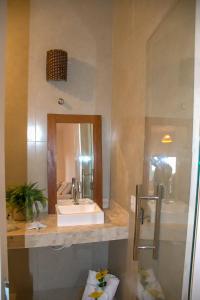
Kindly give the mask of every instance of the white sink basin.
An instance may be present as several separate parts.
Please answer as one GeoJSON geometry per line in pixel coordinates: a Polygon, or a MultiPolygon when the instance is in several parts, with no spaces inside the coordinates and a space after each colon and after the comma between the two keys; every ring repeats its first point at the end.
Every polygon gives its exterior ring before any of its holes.
{"type": "Polygon", "coordinates": [[[83,213],[91,212],[95,211],[95,207],[96,205],[94,201],[90,199],[84,198],[86,199],[79,199],[78,202],[80,204],[76,205],[75,205],[73,200],[72,199],[66,200],[58,200],[58,204],[57,206],[60,214],[67,214],[76,213],[80,213],[85,212],[83,213]]]}
{"type": "Polygon", "coordinates": [[[59,200],[57,206],[56,204],[57,218],[57,225],[60,226],[73,226],[80,225],[99,224],[103,224],[104,222],[104,213],[97,204],[93,201],[89,199],[80,199],[78,200],[79,204],[75,205],[72,199],[68,199],[70,200],[59,200]]]}

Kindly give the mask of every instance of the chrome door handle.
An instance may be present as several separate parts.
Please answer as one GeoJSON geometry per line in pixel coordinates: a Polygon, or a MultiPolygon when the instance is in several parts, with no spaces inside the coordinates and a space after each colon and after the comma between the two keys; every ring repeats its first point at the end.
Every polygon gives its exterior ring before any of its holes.
{"type": "Polygon", "coordinates": [[[152,195],[142,196],[142,185],[137,185],[136,188],[136,200],[135,221],[134,239],[133,252],[133,260],[137,260],[138,258],[138,250],[150,249],[153,250],[153,258],[156,259],[158,258],[159,246],[160,226],[161,203],[161,201],[163,197],[163,187],[162,185],[158,185],[156,195],[152,195]],[[147,245],[141,246],[139,245],[140,233],[140,227],[141,215],[140,217],[141,211],[141,200],[155,200],[156,202],[155,222],[154,233],[153,245],[147,245]]]}
{"type": "Polygon", "coordinates": [[[154,245],[153,253],[153,257],[154,259],[158,259],[159,252],[159,248],[160,230],[160,226],[161,210],[161,206],[164,193],[164,186],[160,184],[160,185],[157,186],[157,191],[158,199],[156,201],[156,206],[155,221],[154,234],[153,247],[154,245]]]}

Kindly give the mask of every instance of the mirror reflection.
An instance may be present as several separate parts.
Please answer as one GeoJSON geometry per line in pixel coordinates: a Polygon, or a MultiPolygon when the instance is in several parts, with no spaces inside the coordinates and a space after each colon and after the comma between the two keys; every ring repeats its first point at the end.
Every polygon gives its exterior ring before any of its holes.
{"type": "Polygon", "coordinates": [[[65,200],[72,199],[76,202],[79,199],[86,198],[93,199],[93,188],[94,166],[93,132],[93,124],[89,123],[56,123],[56,159],[57,163],[56,167],[57,181],[57,200],[65,200]]]}
{"type": "Polygon", "coordinates": [[[172,157],[159,155],[160,156],[154,156],[151,158],[150,167],[150,183],[152,183],[153,187],[153,192],[154,194],[158,185],[162,184],[164,188],[164,192],[163,199],[167,201],[173,201],[174,199],[175,178],[176,172],[176,157],[172,157]]]}

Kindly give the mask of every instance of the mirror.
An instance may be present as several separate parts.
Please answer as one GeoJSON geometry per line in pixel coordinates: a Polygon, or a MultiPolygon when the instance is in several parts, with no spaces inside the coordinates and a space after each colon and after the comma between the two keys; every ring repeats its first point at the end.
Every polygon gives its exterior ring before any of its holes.
{"type": "Polygon", "coordinates": [[[94,200],[102,208],[102,167],[101,122],[101,116],[70,115],[48,114],[48,187],[49,213],[55,213],[55,206],[58,201],[79,198],[77,199],[88,198],[94,200]]]}
{"type": "Polygon", "coordinates": [[[56,123],[56,145],[57,163],[56,167],[57,181],[57,200],[64,200],[72,198],[72,182],[76,183],[78,188],[79,198],[88,198],[93,199],[93,175],[94,165],[93,142],[93,124],[87,123],[80,124],[80,123],[75,124],[73,123],[56,123]]]}

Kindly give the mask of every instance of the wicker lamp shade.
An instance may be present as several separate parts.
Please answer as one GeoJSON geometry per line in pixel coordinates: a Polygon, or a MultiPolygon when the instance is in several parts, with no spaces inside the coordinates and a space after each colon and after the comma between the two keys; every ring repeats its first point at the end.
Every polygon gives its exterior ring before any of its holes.
{"type": "Polygon", "coordinates": [[[56,81],[67,80],[67,61],[68,57],[67,52],[60,49],[55,49],[47,51],[46,64],[46,77],[47,81],[51,80],[56,81]]]}

